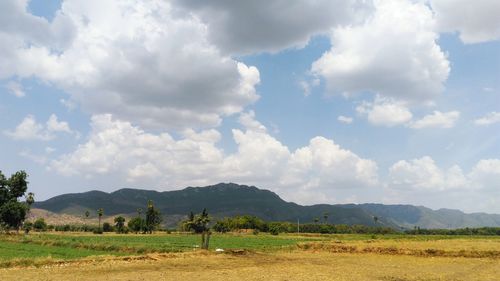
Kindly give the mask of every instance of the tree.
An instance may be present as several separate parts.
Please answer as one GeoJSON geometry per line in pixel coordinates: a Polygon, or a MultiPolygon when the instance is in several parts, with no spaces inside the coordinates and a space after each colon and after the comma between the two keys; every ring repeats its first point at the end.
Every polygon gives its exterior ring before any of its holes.
{"type": "Polygon", "coordinates": [[[90,216],[90,212],[87,210],[85,213],[85,218],[89,219],[87,218],[90,216]]]}
{"type": "Polygon", "coordinates": [[[105,232],[112,232],[113,230],[113,228],[111,224],[107,222],[104,222],[103,225],[103,227],[102,231],[105,232]]]}
{"type": "Polygon", "coordinates": [[[98,222],[99,227],[99,231],[101,231],[101,219],[104,213],[103,210],[103,208],[99,208],[97,211],[98,217],[99,224],[98,222]]]}
{"type": "Polygon", "coordinates": [[[155,208],[152,200],[149,200],[147,206],[146,216],[145,223],[145,231],[151,233],[158,228],[162,220],[160,212],[155,208]]]}
{"type": "Polygon", "coordinates": [[[202,249],[208,249],[211,232],[208,223],[210,222],[210,218],[206,209],[203,209],[202,213],[198,215],[195,215],[191,212],[187,221],[184,222],[184,228],[195,233],[202,235],[201,246],[202,249]]]}
{"type": "Polygon", "coordinates": [[[128,223],[128,227],[129,229],[137,234],[138,232],[142,231],[143,219],[139,217],[135,217],[135,218],[130,219],[128,223]]]}
{"type": "Polygon", "coordinates": [[[373,218],[376,225],[379,219],[377,216],[374,216],[373,218]]]}
{"type": "Polygon", "coordinates": [[[125,233],[125,218],[121,216],[119,216],[114,218],[115,225],[115,229],[117,233],[125,233]]]}
{"type": "Polygon", "coordinates": [[[34,201],[34,197],[33,193],[29,193],[26,202],[19,202],[19,198],[24,196],[27,190],[28,181],[26,180],[28,176],[25,171],[19,171],[15,173],[8,179],[7,179],[0,170],[0,225],[4,225],[6,228],[19,230],[26,218],[31,205],[34,201]]]}
{"type": "Polygon", "coordinates": [[[47,225],[44,219],[42,218],[38,218],[33,224],[33,229],[37,231],[46,231],[47,227],[47,225]]]}
{"type": "Polygon", "coordinates": [[[321,220],[319,218],[314,218],[314,223],[316,224],[321,220]]]}
{"type": "Polygon", "coordinates": [[[326,212],[323,214],[324,222],[326,224],[328,220],[329,214],[330,213],[326,212]]]}

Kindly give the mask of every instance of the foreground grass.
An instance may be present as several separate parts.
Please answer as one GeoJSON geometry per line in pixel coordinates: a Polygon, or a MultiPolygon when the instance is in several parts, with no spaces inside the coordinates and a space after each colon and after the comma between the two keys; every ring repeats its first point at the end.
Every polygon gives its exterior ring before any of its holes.
{"type": "Polygon", "coordinates": [[[500,272],[500,263],[498,259],[479,259],[434,257],[430,258],[423,257],[367,254],[338,253],[303,251],[277,251],[279,252],[252,253],[240,256],[199,252],[195,252],[171,254],[167,257],[158,259],[124,261],[120,260],[106,260],[95,262],[38,268],[0,269],[1,280],[159,280],[355,280],[410,281],[451,280],[449,281],[499,280],[500,272]]]}
{"type": "Polygon", "coordinates": [[[73,260],[93,256],[106,256],[111,255],[118,256],[124,254],[119,252],[111,253],[104,251],[70,248],[72,247],[48,246],[44,245],[20,243],[5,241],[0,241],[0,267],[4,267],[26,265],[42,265],[67,260],[73,260]]]}
{"type": "MultiPolygon", "coordinates": [[[[340,235],[298,234],[291,234],[275,236],[262,233],[258,235],[246,234],[215,234],[211,236],[210,250],[221,248],[226,250],[235,249],[242,249],[260,252],[273,252],[280,249],[340,253],[396,255],[403,255],[433,257],[456,257],[500,259],[500,241],[499,237],[463,236],[423,236],[401,235],[370,235],[346,234],[340,235]]],[[[99,235],[80,233],[34,233],[29,235],[6,235],[0,236],[0,267],[6,267],[14,265],[33,265],[55,263],[62,261],[97,256],[144,255],[150,253],[161,253],[192,252],[198,250],[200,235],[182,234],[169,234],[139,235],[131,234],[123,235],[111,234],[99,235]]]]}

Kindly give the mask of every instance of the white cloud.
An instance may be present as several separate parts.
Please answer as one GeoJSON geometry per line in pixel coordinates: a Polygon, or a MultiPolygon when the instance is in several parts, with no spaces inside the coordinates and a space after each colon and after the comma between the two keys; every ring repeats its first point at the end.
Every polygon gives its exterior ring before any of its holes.
{"type": "Polygon", "coordinates": [[[471,172],[468,176],[477,188],[480,188],[495,191],[500,193],[500,159],[483,159],[478,162],[473,168],[471,172]]]}
{"type": "Polygon", "coordinates": [[[67,122],[62,121],[60,122],[55,114],[52,114],[49,118],[45,125],[38,123],[33,115],[29,115],[25,117],[21,123],[12,131],[5,131],[4,134],[16,140],[37,140],[48,141],[53,139],[56,137],[54,133],[61,132],[69,133],[70,134],[74,133],[70,128],[67,122]]]}
{"type": "Polygon", "coordinates": [[[423,118],[412,123],[409,126],[414,129],[435,128],[450,128],[454,127],[456,123],[460,116],[460,112],[456,111],[445,112],[445,113],[438,111],[434,111],[433,114],[427,115],[423,117],[423,118]]]}
{"type": "Polygon", "coordinates": [[[374,1],[376,9],[375,14],[367,19],[363,25],[355,25],[336,28],[331,35],[332,49],[324,54],[320,59],[313,63],[311,71],[325,78],[328,92],[335,94],[343,94],[348,96],[360,92],[367,91],[402,101],[421,103],[428,103],[441,93],[450,70],[449,63],[446,56],[437,44],[438,35],[435,31],[434,21],[432,12],[425,4],[403,0],[374,1]]]}
{"type": "Polygon", "coordinates": [[[50,23],[41,18],[37,18],[26,12],[26,7],[19,6],[16,10],[20,16],[10,20],[9,25],[14,27],[0,34],[0,46],[9,46],[0,50],[0,58],[8,58],[1,70],[0,76],[7,77],[16,75],[22,78],[34,76],[53,83],[69,93],[72,101],[80,103],[83,110],[92,113],[112,113],[121,118],[147,127],[174,128],[217,126],[223,116],[241,112],[245,106],[259,99],[254,86],[260,82],[259,71],[254,67],[250,67],[236,61],[229,56],[221,54],[218,48],[208,41],[207,26],[191,14],[174,11],[169,1],[130,1],[126,2],[114,0],[104,1],[66,0],[56,15],[56,19],[50,23]],[[23,18],[35,19],[47,27],[37,32],[20,32],[23,18]],[[70,27],[70,34],[64,36],[56,32],[63,21],[70,27]],[[56,33],[49,42],[37,38],[56,33]],[[61,43],[57,50],[53,51],[52,41],[61,43]],[[70,40],[70,44],[61,44],[65,40],[70,40]]]}
{"type": "Polygon", "coordinates": [[[70,128],[68,123],[64,121],[59,121],[56,115],[55,114],[51,114],[46,124],[47,130],[50,132],[61,132],[72,133],[72,131],[70,128]]]}
{"type": "Polygon", "coordinates": [[[337,120],[342,123],[347,124],[351,124],[353,122],[353,118],[352,117],[348,117],[340,115],[341,116],[338,116],[337,120]]]}
{"type": "Polygon", "coordinates": [[[9,81],[4,87],[12,94],[17,97],[20,98],[24,97],[26,95],[23,88],[22,84],[18,83],[20,82],[13,81],[9,81]]]}
{"type": "Polygon", "coordinates": [[[415,189],[418,190],[431,190],[436,191],[460,188],[464,188],[468,186],[468,181],[459,166],[453,166],[447,170],[443,170],[437,166],[432,158],[428,156],[425,156],[421,158],[408,161],[402,160],[397,162],[389,168],[389,184],[394,187],[415,189]]]}
{"type": "Polygon", "coordinates": [[[497,123],[500,123],[500,112],[493,112],[489,113],[483,117],[475,120],[474,122],[476,125],[485,126],[497,123]]]}
{"type": "Polygon", "coordinates": [[[408,123],[412,118],[412,114],[406,106],[393,100],[380,98],[376,98],[374,103],[364,102],[356,108],[357,112],[362,115],[366,115],[368,121],[373,125],[391,127],[408,123]]]}
{"type": "Polygon", "coordinates": [[[28,114],[23,120],[15,129],[14,131],[4,131],[5,134],[13,139],[18,140],[40,140],[47,141],[52,139],[55,137],[51,134],[45,129],[43,124],[38,124],[34,116],[28,114]]]}
{"type": "Polygon", "coordinates": [[[480,43],[500,39],[500,19],[499,15],[500,7],[500,1],[496,0],[476,0],[472,1],[466,0],[430,0],[433,11],[435,12],[438,26],[441,31],[450,32],[458,31],[460,34],[460,39],[465,43],[480,43]]]}
{"type": "Polygon", "coordinates": [[[444,169],[437,166],[434,160],[428,156],[424,157],[407,161],[403,160],[399,161],[390,167],[389,172],[389,185],[394,188],[421,191],[427,190],[432,191],[446,191],[450,190],[475,191],[479,190],[488,194],[491,192],[500,192],[500,159],[484,159],[479,161],[474,165],[469,173],[465,174],[457,164],[448,169],[444,169]]]}
{"type": "Polygon", "coordinates": [[[268,0],[238,1],[217,0],[213,1],[193,0],[178,0],[174,3],[188,10],[201,18],[208,26],[209,39],[226,52],[234,54],[242,54],[258,52],[274,52],[291,47],[304,47],[313,35],[326,32],[332,27],[341,24],[351,24],[359,21],[360,17],[369,13],[372,8],[371,1],[355,0],[328,0],[306,1],[268,0]]]}
{"type": "Polygon", "coordinates": [[[304,202],[304,198],[293,197],[298,192],[321,195],[331,199],[338,188],[347,189],[374,186],[378,182],[377,166],[374,161],[362,158],[350,151],[341,148],[331,140],[321,137],[312,138],[308,145],[291,152],[289,148],[267,133],[265,129],[254,117],[254,112],[241,114],[240,121],[246,129],[231,131],[238,150],[229,154],[217,147],[221,134],[214,129],[198,132],[187,130],[179,140],[166,133],[151,134],[128,122],[116,120],[109,115],[97,115],[92,118],[92,129],[87,142],[79,145],[75,151],[61,156],[50,163],[50,169],[65,175],[80,175],[88,177],[115,175],[130,182],[145,181],[152,185],[171,188],[231,181],[241,183],[254,184],[276,190],[286,191],[289,197],[304,202]]]}

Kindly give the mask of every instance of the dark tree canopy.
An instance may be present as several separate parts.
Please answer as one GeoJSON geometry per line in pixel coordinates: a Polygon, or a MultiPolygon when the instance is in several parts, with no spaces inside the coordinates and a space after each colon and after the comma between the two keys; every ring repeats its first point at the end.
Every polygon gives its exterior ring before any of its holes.
{"type": "Polygon", "coordinates": [[[19,198],[23,197],[26,193],[28,184],[27,180],[28,174],[24,171],[19,171],[12,175],[7,179],[0,170],[0,224],[2,224],[9,228],[19,229],[26,218],[30,206],[34,201],[34,196],[31,192],[27,198],[27,202],[19,202],[19,198]]]}
{"type": "Polygon", "coordinates": [[[145,231],[151,233],[159,227],[162,220],[161,214],[160,214],[159,210],[154,207],[153,201],[149,200],[148,202],[146,214],[145,225],[145,231]]]}

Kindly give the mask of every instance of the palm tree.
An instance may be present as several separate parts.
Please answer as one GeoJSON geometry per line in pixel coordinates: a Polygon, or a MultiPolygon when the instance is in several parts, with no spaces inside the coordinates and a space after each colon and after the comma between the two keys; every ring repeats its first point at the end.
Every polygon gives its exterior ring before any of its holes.
{"type": "Polygon", "coordinates": [[[31,210],[31,205],[35,202],[34,198],[34,194],[33,192],[29,192],[26,197],[26,203],[28,206],[28,216],[29,218],[30,208],[31,210]]]}
{"type": "Polygon", "coordinates": [[[101,230],[101,219],[103,215],[103,208],[99,208],[97,211],[99,222],[99,230],[101,230]]]}

